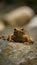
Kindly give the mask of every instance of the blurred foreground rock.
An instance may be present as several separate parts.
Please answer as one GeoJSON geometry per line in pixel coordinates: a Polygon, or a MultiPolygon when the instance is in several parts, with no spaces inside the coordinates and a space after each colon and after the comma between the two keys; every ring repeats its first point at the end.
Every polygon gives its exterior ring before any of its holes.
{"type": "Polygon", "coordinates": [[[9,23],[10,25],[15,26],[20,26],[20,27],[29,22],[29,21],[34,15],[34,11],[29,7],[26,6],[18,8],[15,10],[5,14],[3,17],[3,19],[4,21],[9,23]]]}
{"type": "Polygon", "coordinates": [[[21,43],[14,43],[10,42],[12,43],[8,42],[4,42],[3,44],[0,42],[1,43],[0,48],[1,52],[0,50],[0,65],[37,65],[37,48],[33,45],[25,45],[21,43]]]}

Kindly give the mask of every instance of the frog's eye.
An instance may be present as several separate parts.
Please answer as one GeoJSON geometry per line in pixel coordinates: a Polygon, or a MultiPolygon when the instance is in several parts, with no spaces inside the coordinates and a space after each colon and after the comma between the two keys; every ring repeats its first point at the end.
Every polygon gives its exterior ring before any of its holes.
{"type": "Polygon", "coordinates": [[[16,31],[16,28],[13,30],[16,31]]]}

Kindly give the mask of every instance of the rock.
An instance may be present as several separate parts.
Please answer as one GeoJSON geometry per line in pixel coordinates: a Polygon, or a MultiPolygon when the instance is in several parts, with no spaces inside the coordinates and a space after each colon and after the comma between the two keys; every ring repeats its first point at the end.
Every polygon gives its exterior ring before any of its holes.
{"type": "Polygon", "coordinates": [[[19,26],[21,27],[22,26],[26,24],[26,22],[27,24],[29,20],[34,16],[34,12],[30,7],[24,6],[19,8],[18,8],[15,10],[5,14],[3,17],[3,20],[7,22],[13,26],[13,27],[16,26],[16,27],[19,26]]]}
{"type": "MultiPolygon", "coordinates": [[[[4,65],[2,64],[7,65],[30,65],[28,64],[33,65],[37,64],[37,53],[36,48],[32,45],[25,45],[21,43],[14,43],[10,42],[12,43],[8,42],[5,42],[4,45],[4,49],[3,47],[1,53],[0,52],[0,56],[1,60],[0,61],[1,65],[4,65]],[[7,43],[7,44],[6,45],[6,43],[7,43]]],[[[3,45],[2,43],[2,48],[3,46],[3,45]]],[[[1,49],[1,48],[0,47],[0,49],[1,49]]]]}
{"type": "Polygon", "coordinates": [[[3,21],[0,20],[0,31],[3,31],[5,29],[5,25],[4,25],[3,21]]]}

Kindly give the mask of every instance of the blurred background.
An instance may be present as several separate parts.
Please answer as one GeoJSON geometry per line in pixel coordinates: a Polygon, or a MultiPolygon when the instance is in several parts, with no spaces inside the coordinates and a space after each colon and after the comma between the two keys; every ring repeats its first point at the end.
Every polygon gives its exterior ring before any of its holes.
{"type": "Polygon", "coordinates": [[[37,0],[0,0],[0,12],[7,12],[18,7],[23,6],[28,6],[32,8],[35,12],[36,14],[37,12],[37,0]]]}

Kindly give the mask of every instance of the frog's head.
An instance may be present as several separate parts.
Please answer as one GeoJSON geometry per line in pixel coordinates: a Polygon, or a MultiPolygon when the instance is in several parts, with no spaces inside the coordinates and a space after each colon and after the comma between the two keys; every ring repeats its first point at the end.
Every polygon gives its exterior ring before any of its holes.
{"type": "Polygon", "coordinates": [[[22,36],[24,33],[24,29],[23,28],[19,29],[15,28],[14,31],[14,35],[17,36],[22,36]]]}

